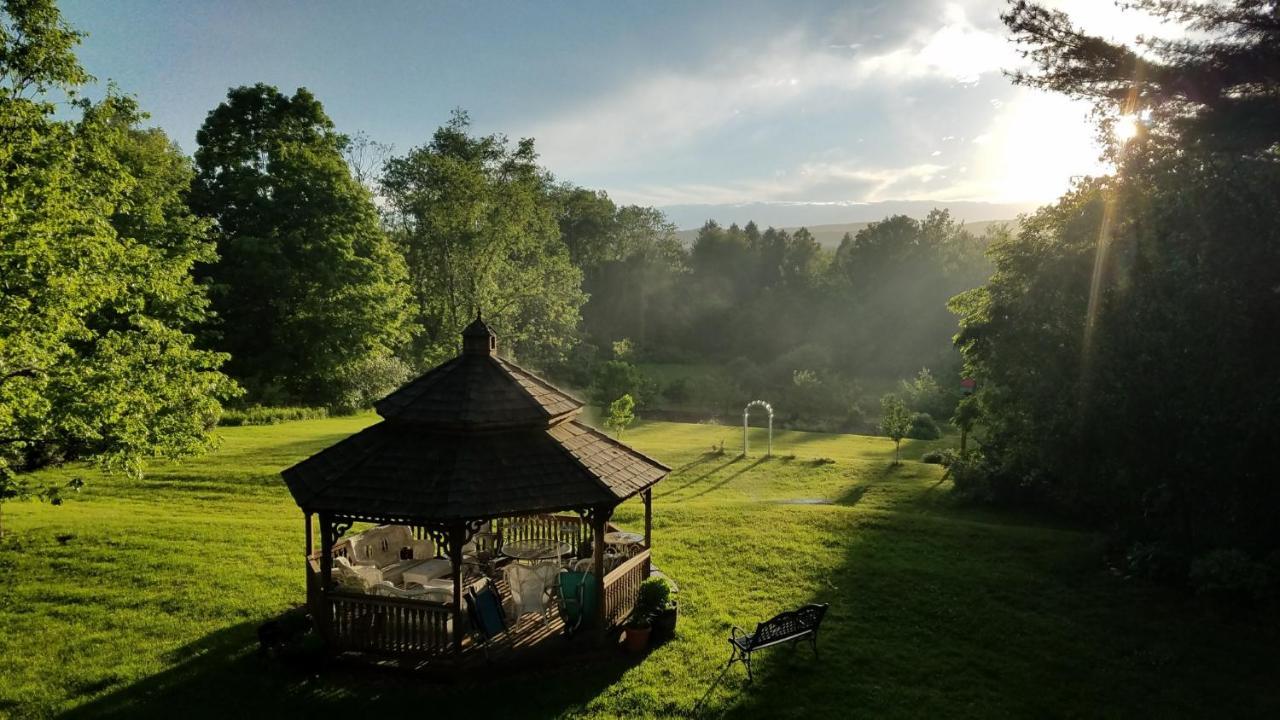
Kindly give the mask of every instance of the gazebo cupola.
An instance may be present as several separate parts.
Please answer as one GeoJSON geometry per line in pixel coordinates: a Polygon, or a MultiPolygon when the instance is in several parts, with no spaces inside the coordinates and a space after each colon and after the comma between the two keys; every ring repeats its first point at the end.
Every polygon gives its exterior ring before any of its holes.
{"type": "Polygon", "coordinates": [[[496,334],[483,322],[481,315],[477,313],[477,318],[462,331],[463,345],[463,353],[468,354],[477,354],[492,355],[496,354],[497,344],[496,334]]]}
{"type": "MultiPolygon", "coordinates": [[[[321,618],[334,611],[322,602],[332,588],[330,550],[355,521],[411,526],[418,535],[429,535],[453,564],[452,615],[460,621],[462,547],[490,520],[572,512],[589,525],[600,569],[605,527],[616,505],[639,494],[646,504],[645,554],[647,550],[652,486],[668,474],[671,469],[578,421],[582,402],[497,354],[497,335],[478,317],[462,331],[462,353],[409,382],[374,405],[382,420],[282,472],[291,494],[307,517],[309,556],[311,552],[311,517],[319,516],[321,531],[318,580],[321,618]]],[[[462,649],[461,621],[453,623],[455,649],[462,649]]],[[[603,583],[603,573],[596,573],[596,582],[603,583]]]]}

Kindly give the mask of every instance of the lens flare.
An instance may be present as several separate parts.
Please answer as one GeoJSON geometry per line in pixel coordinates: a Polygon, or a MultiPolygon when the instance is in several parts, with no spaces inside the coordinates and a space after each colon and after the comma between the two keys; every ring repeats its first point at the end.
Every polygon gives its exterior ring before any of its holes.
{"type": "Polygon", "coordinates": [[[1114,136],[1119,142],[1124,143],[1128,142],[1138,135],[1141,128],[1140,120],[1137,115],[1126,114],[1119,117],[1113,127],[1113,132],[1114,136]]]}

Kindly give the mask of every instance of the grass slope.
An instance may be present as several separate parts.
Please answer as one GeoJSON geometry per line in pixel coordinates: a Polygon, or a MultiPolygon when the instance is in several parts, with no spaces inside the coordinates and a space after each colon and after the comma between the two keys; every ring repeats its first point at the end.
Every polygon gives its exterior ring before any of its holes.
{"type": "MultiPolygon", "coordinates": [[[[107,477],[76,467],[47,474],[48,479],[85,475],[87,488],[63,507],[8,503],[4,514],[12,535],[0,543],[0,717],[128,717],[319,716],[341,713],[367,717],[440,715],[452,711],[496,717],[709,717],[1280,716],[1275,626],[1217,616],[1165,592],[1115,578],[1098,568],[1095,535],[1025,517],[954,506],[938,468],[914,462],[928,444],[906,444],[904,464],[891,466],[892,444],[881,438],[779,432],[774,447],[796,458],[735,458],[736,429],[651,422],[629,431],[624,439],[679,469],[655,490],[655,561],[682,585],[679,637],[639,662],[623,660],[528,673],[497,683],[446,687],[396,675],[346,670],[310,675],[255,656],[255,625],[303,600],[302,519],[275,474],[282,468],[373,421],[363,416],[219,430],[226,442],[218,453],[179,465],[157,467],[143,480],[107,477]],[[762,653],[750,687],[740,666],[723,673],[729,625],[744,626],[810,600],[832,603],[815,662],[806,648],[762,653]],[[730,454],[706,453],[724,437],[730,454]]],[[[639,527],[640,505],[620,509],[621,525],[639,527]]]]}

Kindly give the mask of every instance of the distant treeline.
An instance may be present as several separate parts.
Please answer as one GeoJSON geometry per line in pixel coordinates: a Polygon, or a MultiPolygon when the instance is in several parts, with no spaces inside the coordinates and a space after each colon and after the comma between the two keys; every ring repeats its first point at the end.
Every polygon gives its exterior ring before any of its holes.
{"type": "Polygon", "coordinates": [[[767,396],[791,423],[814,429],[863,429],[863,409],[874,411],[879,398],[864,398],[860,383],[866,379],[878,386],[913,377],[926,365],[951,389],[958,384],[959,357],[951,345],[956,319],[945,308],[949,297],[982,284],[990,270],[983,251],[993,238],[1008,234],[1001,226],[978,238],[940,210],[921,221],[898,215],[846,236],[834,252],[822,249],[808,232],[704,224],[689,248],[676,241],[652,209],[617,208],[605,195],[578,189],[571,191],[560,225],[589,297],[583,308],[580,340],[564,362],[549,365],[552,373],[592,389],[601,404],[620,391],[630,392],[644,405],[675,406],[723,416],[740,411],[745,400],[767,396]],[[693,384],[679,377],[666,383],[616,366],[631,363],[717,364],[724,371],[708,373],[693,384]],[[643,232],[635,232],[637,213],[651,218],[643,232]],[[583,215],[599,219],[589,224],[581,222],[583,215]]]}

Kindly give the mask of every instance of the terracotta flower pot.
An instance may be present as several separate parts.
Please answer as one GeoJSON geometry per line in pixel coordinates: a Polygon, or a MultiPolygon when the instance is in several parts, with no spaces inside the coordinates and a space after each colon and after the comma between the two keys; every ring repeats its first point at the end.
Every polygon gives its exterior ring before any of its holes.
{"type": "Polygon", "coordinates": [[[648,646],[652,630],[648,625],[644,627],[626,627],[625,632],[624,645],[628,652],[637,653],[642,653],[648,646]]]}

